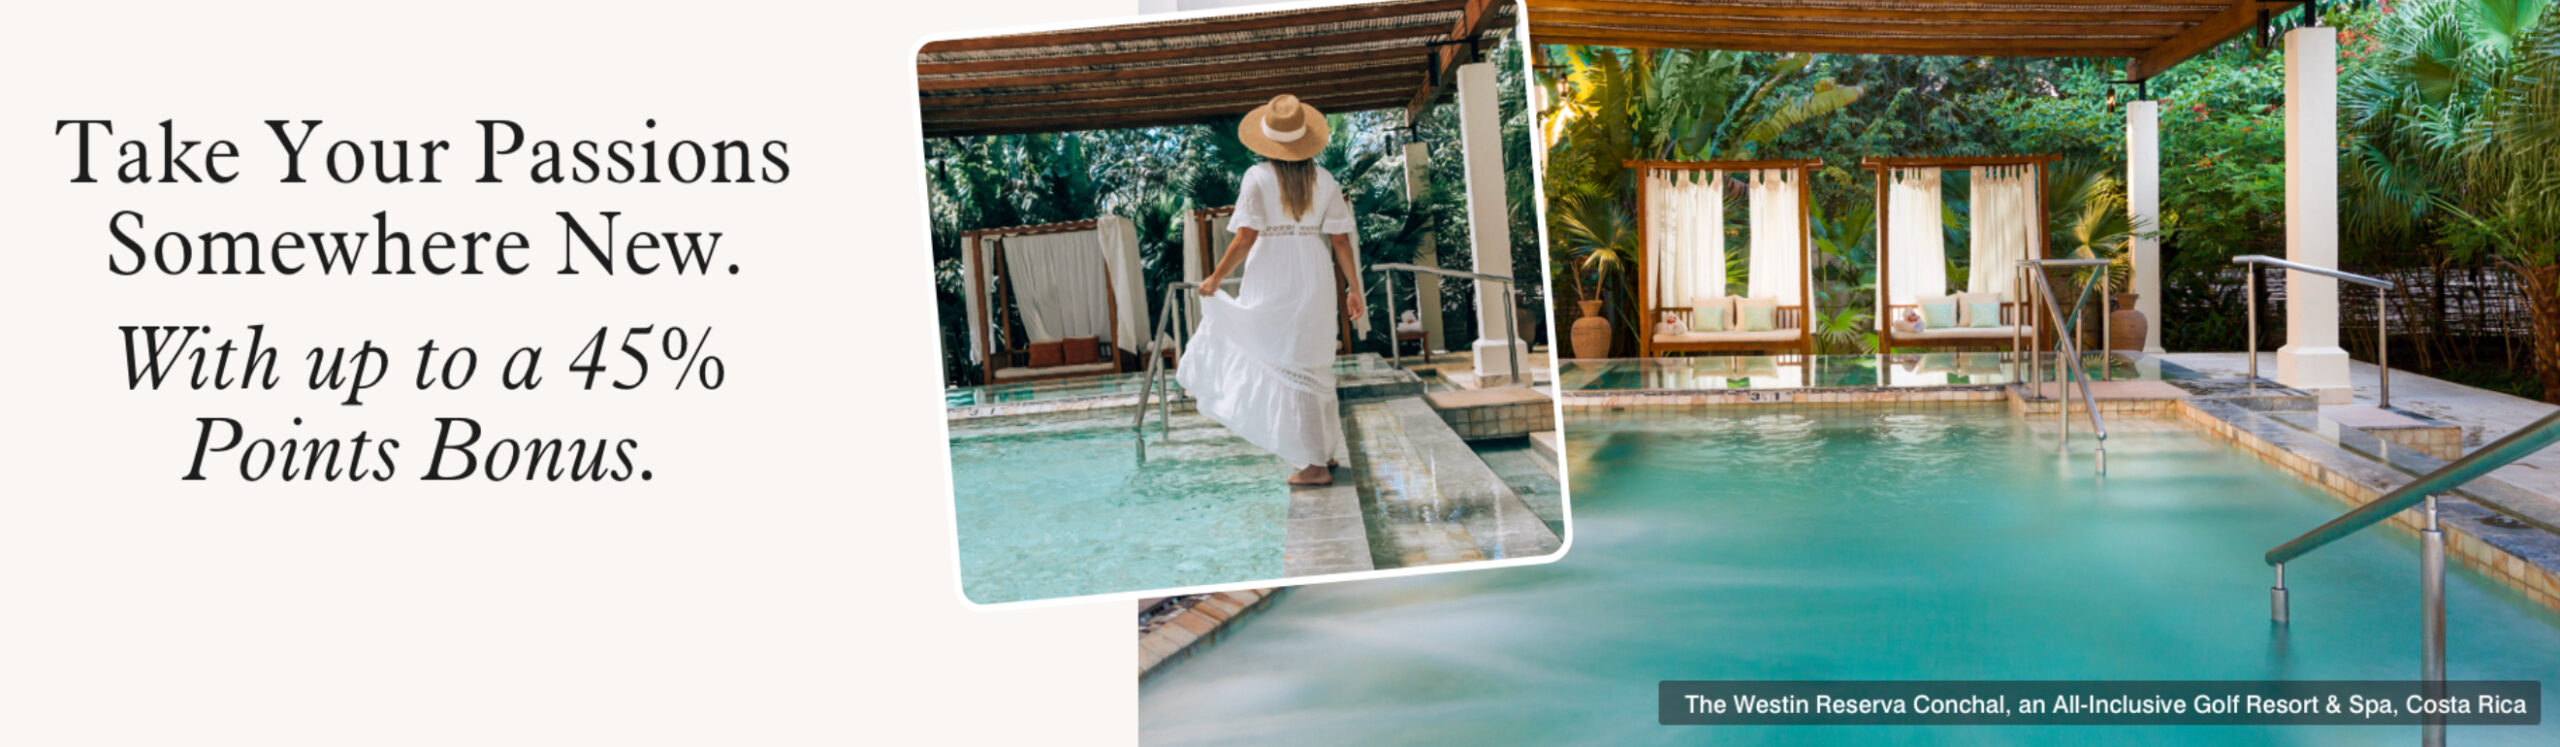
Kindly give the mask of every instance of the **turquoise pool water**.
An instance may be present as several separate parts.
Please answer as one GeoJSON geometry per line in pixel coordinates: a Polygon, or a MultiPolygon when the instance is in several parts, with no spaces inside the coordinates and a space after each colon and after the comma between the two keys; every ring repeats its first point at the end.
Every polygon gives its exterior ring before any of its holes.
{"type": "Polygon", "coordinates": [[[950,438],[963,591],[973,602],[996,603],[1281,577],[1287,494],[1280,481],[1289,471],[1281,461],[1195,414],[1175,413],[1172,437],[1159,438],[1151,421],[1146,465],[1137,465],[1130,427],[1134,409],[1123,407],[1075,412],[951,421],[950,438]]]}
{"type": "MultiPolygon", "coordinates": [[[[2291,566],[2293,625],[2281,638],[2269,626],[2265,550],[2343,512],[2343,505],[2233,450],[2167,423],[2111,420],[2109,479],[2092,481],[2085,449],[2067,461],[1999,406],[1881,415],[1815,408],[1726,407],[1652,421],[1568,423],[1575,545],[1553,565],[1300,587],[1214,646],[1142,685],[1142,736],[1150,744],[1210,744],[1274,739],[1303,744],[2414,744],[2417,727],[1667,727],[1656,724],[1655,683],[1668,679],[2410,679],[2419,671],[2416,543],[2392,531],[2365,532],[2291,566]]],[[[2457,679],[2537,679],[2560,685],[2560,617],[2459,568],[2449,578],[2449,672],[2457,679]]],[[[2560,744],[2560,720],[2537,727],[2454,727],[2453,744],[2560,744]]]]}
{"type": "MultiPolygon", "coordinates": [[[[1557,373],[1564,389],[1571,391],[1743,389],[1794,389],[1891,386],[1898,387],[2007,384],[2019,379],[2015,356],[2004,352],[1906,353],[1885,357],[1870,355],[1814,355],[1809,371],[1803,357],[1705,356],[1567,361],[1557,373]]],[[[2092,376],[2118,380],[2173,380],[2203,378],[2200,374],[2161,360],[2091,354],[2083,356],[2083,364],[2092,376]]],[[[2041,381],[2054,381],[2051,352],[2039,357],[2047,364],[2037,377],[2041,381]]]]}

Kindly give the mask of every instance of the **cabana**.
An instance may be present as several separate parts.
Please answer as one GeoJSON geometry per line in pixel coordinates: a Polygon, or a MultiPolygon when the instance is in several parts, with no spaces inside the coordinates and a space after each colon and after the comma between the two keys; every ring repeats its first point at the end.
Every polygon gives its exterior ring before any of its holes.
{"type": "MultiPolygon", "coordinates": [[[[1909,0],[1826,0],[1788,3],[1765,0],[1523,0],[1534,42],[1638,48],[1682,48],[1815,53],[2122,59],[2127,82],[2140,83],[2244,33],[2266,32],[2269,17],[2306,4],[2290,0],[1972,0],[1920,3],[1909,0]]],[[[2320,26],[2316,17],[2282,34],[2285,86],[2281,101],[2285,116],[2286,260],[2317,267],[2337,267],[2338,231],[2337,29],[2320,26]]],[[[2349,399],[2346,352],[2339,345],[2337,280],[2294,271],[2286,278],[2287,343],[2278,354],[2278,382],[2338,404],[2349,399]]],[[[2158,225],[2160,104],[2144,94],[2125,106],[2127,203],[2133,225],[2158,225]]],[[[2142,349],[2160,352],[2160,330],[2174,321],[2162,319],[2158,239],[2142,235],[2133,241],[2133,284],[2142,313],[2154,320],[2142,349]]]]}
{"type": "MultiPolygon", "coordinates": [[[[1184,281],[1197,284],[1222,260],[1235,235],[1227,226],[1234,209],[1233,205],[1213,208],[1198,208],[1188,211],[1183,234],[1184,247],[1181,259],[1184,281]]],[[[1337,353],[1349,352],[1352,341],[1356,339],[1354,321],[1346,316],[1339,321],[1337,353]]],[[[1336,258],[1334,279],[1338,304],[1345,303],[1354,290],[1346,285],[1341,277],[1336,258]]],[[[1184,303],[1192,305],[1185,317],[1195,331],[1200,318],[1196,299],[1186,298],[1184,303]]],[[[1240,265],[1229,279],[1243,282],[1246,275],[1240,265]]],[[[1363,319],[1358,329],[1364,330],[1368,327],[1363,319]]]]}
{"type": "Polygon", "coordinates": [[[2038,331],[2021,299],[2017,262],[2025,258],[2047,258],[2048,217],[2044,197],[2045,169],[2058,158],[2046,155],[1943,158],[1869,158],[1863,165],[1876,173],[1878,309],[1874,319],[1880,351],[1889,352],[1901,347],[1942,348],[2009,348],[2038,331]],[[1971,213],[1967,284],[1961,293],[1948,292],[1940,179],[1946,169],[1970,169],[1971,213]]]}
{"type": "Polygon", "coordinates": [[[1638,213],[1640,251],[1637,258],[1638,306],[1646,310],[1638,357],[1681,352],[1812,353],[1814,311],[1811,302],[1810,177],[1820,160],[1747,161],[1627,161],[1626,167],[1640,170],[1638,213]],[[1747,174],[1750,242],[1745,297],[1727,293],[1724,195],[1728,174],[1747,174]],[[1662,329],[1665,318],[1678,319],[1680,330],[1662,329]]]}
{"type": "MultiPolygon", "coordinates": [[[[1494,62],[1481,59],[1496,45],[1487,38],[1515,25],[1517,3],[1496,0],[1391,0],[1376,2],[1214,14],[1180,13],[1145,22],[928,42],[917,53],[918,102],[925,137],[1061,132],[1224,122],[1284,92],[1332,114],[1395,109],[1409,126],[1454,95],[1460,131],[1458,154],[1465,165],[1469,239],[1475,272],[1507,276],[1514,273],[1503,178],[1500,94],[1494,62]]],[[[1473,361],[1477,375],[1511,375],[1510,361],[1530,358],[1526,341],[1503,339],[1504,322],[1514,314],[1503,294],[1478,294],[1473,361]]],[[[1429,167],[1420,145],[1410,145],[1404,160],[1409,186],[1427,184],[1429,167]]],[[[1419,286],[1427,324],[1436,329],[1437,283],[1419,286]]]]}
{"type": "Polygon", "coordinates": [[[1017,382],[1130,372],[1145,350],[1146,305],[1142,294],[1143,274],[1134,223],[1109,215],[1093,220],[966,231],[962,266],[972,359],[984,365],[986,383],[1017,382]]]}

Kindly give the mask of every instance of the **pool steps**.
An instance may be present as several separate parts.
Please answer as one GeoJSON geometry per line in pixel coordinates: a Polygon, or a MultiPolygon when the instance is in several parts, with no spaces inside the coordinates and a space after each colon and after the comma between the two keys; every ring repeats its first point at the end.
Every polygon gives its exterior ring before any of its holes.
{"type": "Polygon", "coordinates": [[[1356,482],[1372,558],[1378,568],[1384,568],[1546,555],[1562,546],[1556,534],[1422,397],[1354,403],[1345,419],[1346,435],[1354,441],[1354,460],[1361,476],[1356,482]]]}
{"type": "MultiPolygon", "coordinates": [[[[2393,462],[2387,463],[2340,443],[2361,442],[2364,448],[2384,452],[2378,438],[2342,426],[2331,432],[2308,430],[2263,413],[2216,400],[2189,400],[2177,411],[2182,420],[2209,433],[2353,506],[2362,506],[2416,479],[2411,470],[2432,471],[2423,466],[2441,461],[2414,449],[2388,449],[2393,462]]],[[[2550,497],[2534,494],[2492,477],[2483,477],[2439,500],[2439,520],[2445,532],[2447,554],[2546,608],[2560,612],[2560,536],[2551,530],[2560,526],[2560,506],[2550,497]]],[[[2424,523],[2422,512],[2408,509],[2386,522],[2416,536],[2424,523]]]]}

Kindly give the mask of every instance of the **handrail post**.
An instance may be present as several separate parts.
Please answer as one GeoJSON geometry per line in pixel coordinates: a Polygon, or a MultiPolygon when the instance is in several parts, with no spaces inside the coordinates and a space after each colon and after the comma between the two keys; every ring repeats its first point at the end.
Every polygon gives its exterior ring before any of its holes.
{"type": "Polygon", "coordinates": [[[2258,346],[2258,305],[2257,280],[2260,269],[2256,263],[2244,263],[2244,271],[2246,279],[2247,325],[2247,335],[2246,348],[2248,377],[2250,389],[2254,392],[2259,376],[2259,370],[2257,350],[2258,346]]]}
{"type": "Polygon", "coordinates": [[[1515,284],[1510,282],[1502,282],[1506,301],[1504,311],[1507,339],[1506,348],[1510,365],[1509,374],[1512,382],[1524,386],[1530,386],[1521,368],[1520,351],[1523,343],[1518,334],[1517,310],[1518,292],[1515,284]]]}
{"type": "Polygon", "coordinates": [[[2288,590],[2285,585],[2285,564],[2277,562],[2274,566],[2274,585],[2271,589],[2271,616],[2273,622],[2280,625],[2289,624],[2289,609],[2288,590]]]}
{"type": "MultiPolygon", "coordinates": [[[[2028,334],[2029,354],[2027,361],[2027,382],[2041,399],[2042,359],[2043,354],[2041,332],[2028,334]]],[[[2026,272],[2042,272],[2042,268],[2022,261],[2020,268],[2021,282],[2027,285],[2026,295],[2027,304],[2024,310],[2031,321],[2035,319],[2034,310],[2040,310],[2044,300],[2039,291],[2040,284],[2026,282],[2026,272]]],[[[2036,320],[2037,327],[2041,330],[2041,320],[2036,320]]]]}
{"type": "MultiPolygon", "coordinates": [[[[1387,291],[1388,333],[1391,365],[1395,368],[1402,370],[1401,360],[1400,318],[1397,314],[1396,301],[1396,289],[1393,270],[1388,269],[1379,269],[1387,291]]],[[[1429,343],[1427,334],[1422,343],[1427,351],[1429,343]]],[[[1418,296],[1417,305],[1421,301],[1418,296]]]]}
{"type": "Polygon", "coordinates": [[[2112,319],[2111,267],[2102,267],[2097,270],[2100,287],[2101,315],[2097,321],[2101,326],[2101,350],[2100,361],[2102,378],[2111,381],[2113,368],[2112,319]]]}
{"type": "Polygon", "coordinates": [[[2025,287],[2022,274],[2013,271],[2012,296],[2018,300],[2010,319],[2012,330],[2012,365],[2011,372],[2013,380],[2024,372],[2026,363],[2022,356],[2025,349],[2023,338],[2024,330],[2028,321],[2032,318],[2027,312],[2025,301],[2025,287]]]}
{"type": "MultiPolygon", "coordinates": [[[[2440,527],[2436,495],[2429,494],[2425,504],[2425,528],[2422,532],[2422,685],[2429,700],[2441,700],[2444,694],[2445,669],[2446,617],[2444,591],[2445,569],[2445,536],[2440,527]]],[[[2443,745],[2445,724],[2442,714],[2429,714],[2425,720],[2424,741],[2430,745],[2443,745]]]]}
{"type": "Polygon", "coordinates": [[[2379,408],[2387,410],[2390,406],[2390,371],[2388,353],[2388,339],[2387,306],[2388,290],[2377,288],[2377,352],[2380,381],[2379,386],[2379,408]]]}

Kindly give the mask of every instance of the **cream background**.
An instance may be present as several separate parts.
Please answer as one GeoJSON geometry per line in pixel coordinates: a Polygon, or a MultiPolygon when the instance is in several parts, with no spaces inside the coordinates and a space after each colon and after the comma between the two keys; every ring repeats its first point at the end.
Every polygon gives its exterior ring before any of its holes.
{"type": "Polygon", "coordinates": [[[10,240],[0,270],[0,413],[0,744],[253,745],[1123,743],[1134,740],[1136,708],[1126,600],[978,612],[959,603],[952,572],[947,474],[932,326],[907,322],[930,302],[911,54],[924,34],[1128,14],[1130,0],[969,0],[939,3],[618,3],[570,9],[464,1],[381,8],[327,2],[239,10],[207,4],[16,6],[0,26],[0,199],[10,240]],[[635,436],[655,482],[594,485],[180,483],[200,414],[240,417],[257,436],[345,436],[360,428],[407,442],[403,473],[423,470],[434,415],[474,415],[496,436],[635,436]],[[108,214],[139,209],[157,230],[361,230],[378,209],[407,231],[523,230],[541,273],[515,277],[115,277],[105,271],[108,214]],[[786,139],[794,174],[784,185],[478,185],[474,118],[514,118],[536,139],[786,139]],[[125,392],[118,324],[213,324],[226,334],[262,320],[285,355],[278,392],[125,392]],[[712,325],[730,380],[720,392],[576,391],[565,362],[597,325],[712,325]],[[182,137],[238,141],[244,177],[234,184],[70,185],[72,144],[52,122],[112,117],[120,137],[156,138],[153,122],[175,117],[182,137]],[[743,265],[739,276],[557,277],[558,211],[615,210],[628,230],[725,230],[719,261],[743,265]],[[378,387],[360,408],[297,387],[296,348],[373,339],[404,353],[423,337],[482,348],[481,380],[461,393],[378,387]],[[277,185],[280,160],[260,119],[327,119],[317,138],[454,140],[443,185],[277,185]],[[546,388],[521,394],[494,386],[504,351],[522,343],[548,346],[546,388]]]}

